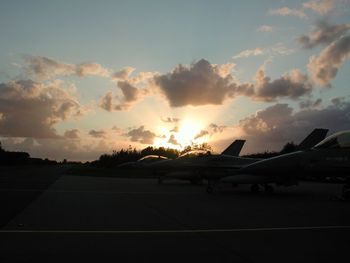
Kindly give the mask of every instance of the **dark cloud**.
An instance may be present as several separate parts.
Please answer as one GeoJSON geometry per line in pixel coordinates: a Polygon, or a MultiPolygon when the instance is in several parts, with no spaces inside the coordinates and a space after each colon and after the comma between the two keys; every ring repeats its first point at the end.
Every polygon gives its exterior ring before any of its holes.
{"type": "Polygon", "coordinates": [[[329,44],[335,40],[338,39],[344,35],[350,28],[350,24],[346,24],[332,25],[325,21],[320,21],[317,25],[315,30],[309,34],[300,36],[298,39],[299,42],[302,46],[304,48],[310,49],[319,45],[324,45],[329,44]]]}
{"type": "Polygon", "coordinates": [[[164,94],[171,107],[180,107],[188,105],[198,106],[211,104],[216,105],[222,104],[226,99],[231,98],[237,95],[249,94],[253,92],[253,89],[251,85],[237,85],[234,80],[231,74],[225,70],[220,66],[210,64],[207,60],[201,59],[201,60],[189,66],[178,65],[171,73],[155,76],[154,79],[156,85],[162,94],[164,94]]]}
{"type": "Polygon", "coordinates": [[[106,136],[106,132],[103,130],[90,130],[89,133],[89,135],[95,138],[105,138],[106,136]]]}
{"type": "Polygon", "coordinates": [[[302,74],[299,70],[293,70],[277,79],[273,80],[266,76],[264,70],[260,69],[257,74],[255,84],[239,84],[227,70],[225,75],[219,73],[218,68],[222,66],[214,65],[203,59],[188,67],[180,65],[174,69],[171,73],[155,76],[155,82],[162,94],[164,94],[171,107],[180,107],[188,105],[198,106],[211,104],[216,105],[224,103],[225,100],[233,98],[237,96],[246,96],[256,100],[273,101],[279,98],[284,98],[297,99],[308,94],[312,91],[313,86],[307,75],[302,74]]]}
{"type": "Polygon", "coordinates": [[[205,130],[201,130],[197,135],[196,134],[194,138],[195,140],[203,137],[207,135],[209,135],[209,131],[205,130]]]}
{"type": "Polygon", "coordinates": [[[138,88],[134,86],[128,81],[118,81],[118,87],[119,87],[121,91],[123,96],[120,98],[117,96],[113,96],[113,92],[109,91],[101,98],[100,103],[100,107],[110,112],[114,110],[119,111],[124,111],[129,109],[136,103],[146,96],[148,94],[148,90],[146,89],[138,88]]]}
{"type": "Polygon", "coordinates": [[[37,83],[30,80],[21,80],[0,84],[0,135],[8,137],[22,137],[45,138],[53,138],[58,137],[54,125],[61,121],[74,117],[80,116],[84,111],[74,95],[69,90],[64,88],[60,82],[54,82],[46,84],[37,83]]]}
{"type": "Polygon", "coordinates": [[[129,131],[126,135],[126,136],[131,138],[129,139],[133,142],[138,142],[144,144],[153,144],[156,136],[156,134],[148,130],[146,130],[145,131],[144,126],[140,126],[139,128],[133,129],[129,131]]]}
{"type": "Polygon", "coordinates": [[[255,93],[252,98],[267,101],[273,101],[278,98],[287,97],[292,99],[296,99],[311,92],[313,87],[307,76],[303,74],[298,70],[293,70],[289,73],[282,76],[281,78],[271,81],[269,77],[265,76],[264,70],[260,69],[256,76],[256,84],[255,93]]]}
{"type": "Polygon", "coordinates": [[[307,108],[316,108],[320,106],[321,106],[322,100],[322,99],[318,98],[320,99],[318,99],[314,101],[309,99],[304,101],[301,101],[299,104],[300,108],[304,109],[307,108]]]}
{"type": "Polygon", "coordinates": [[[331,80],[335,78],[339,69],[342,65],[350,56],[350,36],[345,36],[333,42],[322,51],[318,56],[314,56],[310,57],[308,65],[308,69],[314,81],[318,84],[322,86],[329,86],[331,80]]]}
{"type": "Polygon", "coordinates": [[[77,129],[73,129],[71,130],[66,130],[64,134],[64,137],[70,139],[79,139],[80,135],[80,131],[77,129]]]}
{"type": "Polygon", "coordinates": [[[255,152],[269,150],[280,150],[283,145],[291,140],[298,144],[310,132],[315,128],[329,128],[331,133],[342,130],[350,129],[350,102],[342,101],[340,99],[339,104],[332,104],[325,108],[319,109],[307,109],[296,112],[294,112],[292,108],[286,104],[276,104],[263,110],[259,111],[255,114],[240,121],[239,123],[239,127],[244,133],[243,137],[247,140],[247,146],[245,149],[246,152],[255,152]]]}

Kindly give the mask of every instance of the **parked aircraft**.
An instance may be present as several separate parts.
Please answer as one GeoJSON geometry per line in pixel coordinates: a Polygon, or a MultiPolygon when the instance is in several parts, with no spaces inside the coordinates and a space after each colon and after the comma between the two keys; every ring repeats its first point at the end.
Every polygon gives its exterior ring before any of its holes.
{"type": "MultiPolygon", "coordinates": [[[[118,166],[120,168],[143,168],[147,167],[151,164],[153,164],[164,161],[173,161],[168,158],[164,156],[158,155],[148,155],[143,157],[136,161],[123,163],[118,166]]],[[[245,140],[236,140],[230,144],[221,154],[224,155],[234,156],[238,156],[245,142],[245,140]]],[[[200,151],[192,151],[191,154],[186,154],[187,157],[194,155],[198,152],[200,154],[204,152],[200,151]]],[[[207,151],[203,153],[207,154],[207,151]]]]}
{"type": "MultiPolygon", "coordinates": [[[[297,184],[298,181],[307,179],[311,176],[319,180],[323,180],[326,178],[335,178],[344,182],[343,193],[344,196],[349,195],[350,189],[350,130],[336,133],[328,137],[310,149],[306,149],[256,162],[240,169],[233,175],[222,178],[219,182],[230,183],[235,185],[242,184],[251,184],[251,192],[258,192],[262,185],[266,192],[273,192],[272,184],[288,186],[297,184]]],[[[213,192],[213,184],[208,184],[207,192],[213,192]]]]}
{"type": "MultiPolygon", "coordinates": [[[[246,158],[235,156],[230,156],[223,154],[228,151],[226,149],[221,155],[200,151],[190,152],[185,154],[174,160],[169,160],[151,164],[150,167],[153,167],[158,178],[158,182],[161,183],[167,179],[176,179],[187,180],[194,184],[200,183],[205,179],[211,182],[216,182],[222,178],[230,175],[239,169],[243,167],[261,160],[256,158],[246,158]]],[[[317,143],[324,139],[328,131],[325,129],[315,129],[300,143],[299,148],[302,149],[313,146],[317,143]]],[[[238,151],[240,151],[243,146],[242,141],[236,141],[227,148],[232,149],[234,144],[242,144],[238,151]]]]}
{"type": "Polygon", "coordinates": [[[158,178],[158,182],[161,183],[167,179],[177,179],[190,181],[193,184],[201,183],[203,179],[207,179],[209,177],[221,178],[221,177],[229,175],[231,171],[248,164],[255,162],[260,159],[238,157],[239,154],[246,140],[236,140],[226,149],[220,154],[214,154],[209,151],[197,150],[188,152],[174,160],[166,160],[148,165],[153,171],[153,172],[158,178]]]}

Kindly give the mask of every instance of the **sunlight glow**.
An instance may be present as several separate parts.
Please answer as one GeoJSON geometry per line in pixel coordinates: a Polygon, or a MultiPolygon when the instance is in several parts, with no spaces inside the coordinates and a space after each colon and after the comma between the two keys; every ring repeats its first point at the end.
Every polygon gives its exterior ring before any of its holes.
{"type": "Polygon", "coordinates": [[[155,139],[154,146],[159,147],[174,148],[180,150],[184,149],[186,146],[194,144],[200,144],[205,142],[209,139],[209,135],[205,134],[201,136],[198,136],[204,128],[204,125],[200,122],[196,120],[187,118],[180,122],[177,130],[170,130],[164,127],[160,127],[159,129],[164,136],[155,139]]]}

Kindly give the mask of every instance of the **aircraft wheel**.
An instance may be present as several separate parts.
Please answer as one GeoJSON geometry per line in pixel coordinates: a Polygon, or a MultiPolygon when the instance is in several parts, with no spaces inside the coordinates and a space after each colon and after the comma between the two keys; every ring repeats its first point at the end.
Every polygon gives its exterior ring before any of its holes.
{"type": "Polygon", "coordinates": [[[264,187],[264,191],[269,194],[273,193],[274,191],[274,190],[273,186],[269,185],[265,185],[264,187]]]}
{"type": "Polygon", "coordinates": [[[238,186],[238,184],[237,183],[233,183],[231,184],[233,188],[239,187],[238,186]]]}
{"type": "Polygon", "coordinates": [[[162,184],[163,183],[163,179],[160,177],[158,177],[158,184],[162,184]]]}
{"type": "Polygon", "coordinates": [[[254,193],[258,193],[260,190],[260,188],[258,184],[253,184],[251,187],[251,192],[254,193]]]}

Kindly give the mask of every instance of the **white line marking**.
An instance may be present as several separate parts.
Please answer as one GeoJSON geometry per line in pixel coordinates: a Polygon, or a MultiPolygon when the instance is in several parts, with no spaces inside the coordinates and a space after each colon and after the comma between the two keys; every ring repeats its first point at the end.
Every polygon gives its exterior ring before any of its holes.
{"type": "Polygon", "coordinates": [[[131,191],[127,192],[109,191],[97,191],[91,190],[93,191],[85,190],[64,190],[44,189],[0,189],[0,192],[29,192],[38,192],[59,193],[82,193],[103,194],[146,194],[155,195],[159,194],[168,195],[172,195],[176,194],[176,195],[197,194],[201,194],[205,193],[203,191],[195,192],[154,192],[148,191],[150,192],[141,191],[139,192],[135,191],[131,192],[131,191]]]}
{"type": "Polygon", "coordinates": [[[350,226],[307,226],[303,227],[290,227],[256,228],[248,228],[226,229],[198,229],[176,230],[0,230],[0,234],[3,233],[38,233],[53,234],[57,233],[70,234],[157,234],[188,233],[215,233],[246,232],[274,231],[297,230],[330,230],[337,229],[350,230],[350,226]]]}

